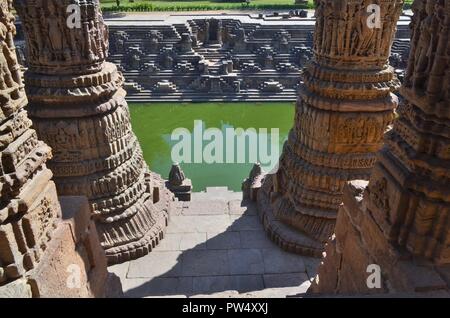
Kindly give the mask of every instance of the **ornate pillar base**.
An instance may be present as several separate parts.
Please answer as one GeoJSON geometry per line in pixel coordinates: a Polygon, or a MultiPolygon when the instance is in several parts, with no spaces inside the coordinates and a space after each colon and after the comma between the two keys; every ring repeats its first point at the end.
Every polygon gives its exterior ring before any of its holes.
{"type": "Polygon", "coordinates": [[[59,204],[49,202],[57,202],[55,185],[51,181],[34,201],[26,218],[12,223],[2,225],[1,231],[3,250],[2,255],[5,260],[8,250],[17,261],[6,267],[7,278],[14,278],[14,273],[21,277],[0,287],[0,298],[14,297],[29,298],[81,298],[119,296],[122,292],[121,284],[119,278],[107,271],[107,261],[99,240],[95,225],[90,216],[91,214],[88,202],[85,197],[60,197],[62,220],[56,218],[51,233],[51,237],[44,250],[40,254],[37,250],[21,255],[21,235],[16,231],[25,231],[26,240],[32,239],[31,233],[27,233],[27,223],[32,220],[30,226],[34,229],[34,223],[39,219],[51,218],[51,206],[59,211],[59,204]]]}
{"type": "Polygon", "coordinates": [[[117,264],[136,259],[144,256],[151,252],[160,242],[165,236],[166,229],[168,225],[174,197],[172,193],[165,187],[165,182],[160,175],[150,172],[147,178],[152,180],[149,184],[149,188],[141,201],[134,205],[133,209],[139,209],[138,213],[129,218],[111,222],[97,222],[97,227],[106,255],[109,265],[117,264]],[[119,237],[125,241],[120,245],[114,244],[113,235],[118,229],[125,234],[119,237]]]}
{"type": "MultiPolygon", "coordinates": [[[[276,209],[286,205],[290,204],[290,201],[282,197],[277,198],[274,194],[270,192],[270,182],[265,182],[263,188],[258,190],[258,198],[257,202],[258,210],[258,214],[267,233],[271,240],[284,250],[290,252],[313,257],[321,257],[323,249],[323,243],[313,239],[307,235],[279,220],[276,213],[276,209]]],[[[267,175],[266,178],[271,178],[273,175],[267,175]]]]}

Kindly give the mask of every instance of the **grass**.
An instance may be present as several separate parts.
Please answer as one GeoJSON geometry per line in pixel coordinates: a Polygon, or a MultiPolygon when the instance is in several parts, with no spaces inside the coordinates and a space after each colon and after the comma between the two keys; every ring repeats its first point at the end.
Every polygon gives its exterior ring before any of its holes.
{"type": "Polygon", "coordinates": [[[414,0],[405,0],[405,6],[404,4],[405,9],[410,8],[414,0]]]}
{"type": "MultiPolygon", "coordinates": [[[[247,9],[251,10],[260,9],[285,9],[306,8],[306,6],[296,5],[294,0],[252,0],[250,5],[246,5],[239,2],[222,2],[218,0],[171,1],[135,0],[135,2],[130,4],[128,0],[121,0],[121,6],[117,7],[115,0],[100,0],[104,11],[188,11],[211,10],[234,10],[247,9]]],[[[307,8],[313,8],[313,0],[309,0],[307,8]]]]}
{"type": "MultiPolygon", "coordinates": [[[[223,2],[220,0],[183,0],[185,1],[169,0],[164,1],[156,0],[137,0],[133,3],[131,3],[127,0],[121,0],[121,4],[118,8],[115,0],[100,0],[103,10],[112,12],[114,11],[131,12],[136,11],[140,12],[155,11],[173,11],[226,10],[240,10],[244,9],[249,10],[289,9],[306,8],[313,9],[314,5],[313,0],[309,0],[307,6],[296,5],[294,0],[252,0],[250,5],[247,6],[239,2],[223,2]]],[[[412,3],[415,0],[405,0],[405,9],[410,8],[412,3]]]]}

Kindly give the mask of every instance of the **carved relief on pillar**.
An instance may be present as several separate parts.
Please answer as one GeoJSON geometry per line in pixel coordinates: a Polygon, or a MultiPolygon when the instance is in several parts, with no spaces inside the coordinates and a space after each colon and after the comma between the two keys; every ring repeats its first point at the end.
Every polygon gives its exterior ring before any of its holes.
{"type": "Polygon", "coordinates": [[[383,66],[389,57],[392,43],[396,30],[396,23],[402,10],[403,0],[396,1],[370,0],[346,0],[338,1],[316,0],[316,29],[314,33],[314,47],[316,58],[321,65],[361,66],[362,62],[366,66],[383,66]],[[378,8],[381,19],[377,21],[374,14],[378,8]]]}
{"type": "MultiPolygon", "coordinates": [[[[60,195],[75,196],[82,195],[88,197],[100,236],[101,242],[110,263],[122,262],[145,255],[161,240],[168,220],[168,213],[173,196],[165,187],[165,182],[157,175],[148,170],[138,141],[132,130],[130,116],[123,86],[124,78],[115,65],[104,61],[108,50],[108,43],[100,40],[108,34],[101,15],[100,4],[95,0],[88,0],[81,5],[82,20],[84,28],[74,31],[61,24],[56,24],[51,14],[41,15],[38,24],[28,12],[35,10],[41,11],[34,0],[16,2],[17,10],[24,24],[27,43],[37,42],[36,47],[49,47],[47,42],[35,39],[41,25],[54,24],[62,36],[75,37],[77,31],[87,42],[85,48],[79,44],[74,50],[68,50],[71,56],[80,58],[68,60],[56,50],[50,50],[53,59],[51,63],[32,58],[29,69],[25,75],[26,87],[30,103],[28,110],[40,137],[53,148],[54,156],[49,165],[55,175],[54,179],[60,195]]],[[[60,3],[53,2],[53,16],[64,17],[67,5],[74,1],[67,0],[60,3]]],[[[30,45],[31,51],[36,49],[30,45]]]]}
{"type": "Polygon", "coordinates": [[[13,42],[13,38],[15,34],[14,17],[11,13],[12,1],[0,0],[0,191],[0,298],[12,295],[16,297],[88,297],[104,295],[105,282],[107,278],[106,258],[98,242],[96,229],[89,217],[89,209],[84,198],[70,198],[71,208],[62,210],[52,177],[52,172],[45,166],[52,155],[50,147],[40,141],[24,108],[27,101],[13,42]],[[67,286],[65,276],[69,265],[80,266],[80,288],[71,289],[67,286]],[[95,276],[95,281],[90,280],[95,276]]]}
{"type": "MultiPolygon", "coordinates": [[[[394,118],[394,111],[399,101],[393,93],[401,85],[388,63],[391,47],[396,31],[396,26],[403,4],[403,0],[374,1],[358,0],[340,1],[316,0],[317,15],[314,43],[314,58],[305,69],[297,103],[294,127],[285,145],[277,175],[266,180],[276,179],[277,189],[268,181],[261,192],[260,209],[272,214],[274,219],[290,226],[289,231],[298,230],[297,239],[285,239],[280,231],[273,235],[281,246],[289,250],[320,256],[323,244],[333,232],[337,212],[342,200],[343,187],[348,180],[368,179],[377,155],[383,144],[383,135],[394,118]],[[371,7],[375,3],[380,10],[380,25],[371,25],[371,7]]],[[[270,233],[270,222],[265,221],[270,233]]]]}
{"type": "Polygon", "coordinates": [[[362,196],[353,194],[354,182],[345,187],[347,196],[339,213],[335,239],[328,241],[325,257],[317,278],[312,286],[312,292],[325,293],[390,293],[402,295],[434,292],[448,298],[448,265],[450,261],[450,125],[450,97],[448,93],[450,78],[450,43],[449,39],[450,17],[450,0],[416,0],[413,7],[414,15],[411,25],[413,30],[412,43],[406,80],[400,91],[404,98],[398,112],[399,116],[392,129],[386,136],[386,143],[380,154],[368,184],[361,188],[362,196]],[[357,267],[361,269],[370,264],[377,264],[381,267],[383,287],[379,289],[369,290],[364,275],[350,276],[348,270],[357,267]],[[331,280],[340,283],[333,285],[326,282],[331,280]]]}
{"type": "Polygon", "coordinates": [[[30,68],[37,72],[44,74],[53,74],[57,65],[59,74],[76,74],[99,71],[108,53],[109,37],[107,29],[104,25],[102,16],[97,12],[98,0],[77,1],[73,0],[17,0],[14,4],[21,18],[24,30],[27,34],[27,61],[30,68]],[[80,11],[80,26],[75,25],[73,18],[73,11],[67,9],[69,5],[77,5],[80,11]]]}
{"type": "MultiPolygon", "coordinates": [[[[450,42],[449,38],[450,22],[450,1],[430,1],[419,1],[415,8],[417,16],[412,24],[413,30],[413,39],[415,51],[411,51],[408,67],[407,80],[400,91],[406,100],[399,109],[400,117],[387,137],[386,146],[380,161],[383,173],[391,177],[391,183],[399,184],[405,203],[399,206],[393,205],[391,209],[391,215],[395,215],[387,225],[390,239],[406,249],[413,255],[430,259],[437,263],[450,263],[450,237],[449,233],[450,195],[449,191],[450,177],[449,167],[450,131],[449,123],[450,117],[449,105],[450,101],[449,91],[450,73],[450,42]],[[423,53],[427,47],[427,54],[423,53]]],[[[373,215],[381,215],[384,211],[372,211],[373,215]]]]}
{"type": "Polygon", "coordinates": [[[50,148],[37,138],[36,132],[30,128],[31,124],[24,109],[27,103],[13,42],[13,37],[16,31],[14,25],[14,17],[10,12],[11,1],[2,0],[0,6],[0,154],[0,285],[22,277],[29,271],[36,267],[50,239],[61,213],[53,184],[50,180],[52,175],[50,171],[46,168],[45,163],[51,156],[50,148]],[[41,188],[38,192],[36,187],[41,188]]]}

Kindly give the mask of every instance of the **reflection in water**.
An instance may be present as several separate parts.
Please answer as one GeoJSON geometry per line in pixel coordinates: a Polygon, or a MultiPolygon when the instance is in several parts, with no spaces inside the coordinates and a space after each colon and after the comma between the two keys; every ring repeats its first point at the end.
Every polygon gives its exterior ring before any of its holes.
{"type": "Polygon", "coordinates": [[[182,128],[191,135],[190,141],[191,154],[184,154],[191,159],[181,165],[188,178],[192,179],[195,191],[204,191],[206,187],[215,186],[228,186],[231,190],[240,191],[242,182],[247,176],[255,161],[261,161],[267,171],[275,166],[278,153],[287,137],[289,130],[292,126],[294,114],[293,103],[153,103],[149,104],[130,104],[134,132],[138,135],[144,152],[145,158],[152,170],[161,174],[167,178],[172,162],[172,151],[179,141],[172,139],[174,130],[182,128]],[[245,155],[241,150],[239,138],[240,134],[253,131],[257,133],[254,139],[249,133],[246,139],[245,155]],[[233,138],[225,136],[227,131],[238,132],[233,138]],[[211,140],[220,138],[222,142],[222,150],[219,143],[211,143],[211,140]],[[198,136],[206,136],[210,138],[194,138],[196,128],[198,136]],[[234,143],[232,147],[230,142],[234,137],[234,143]],[[277,145],[271,144],[277,141],[277,145]],[[255,148],[255,138],[257,147],[255,148]]]}

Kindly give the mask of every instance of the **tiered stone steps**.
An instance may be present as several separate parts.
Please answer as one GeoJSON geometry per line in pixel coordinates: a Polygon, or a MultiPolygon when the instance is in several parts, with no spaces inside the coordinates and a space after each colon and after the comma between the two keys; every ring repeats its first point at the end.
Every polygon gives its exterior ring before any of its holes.
{"type": "MultiPolygon", "coordinates": [[[[141,70],[133,70],[129,68],[126,53],[116,52],[112,44],[110,61],[117,64],[130,84],[127,99],[131,102],[165,101],[169,102],[194,101],[295,101],[298,95],[297,89],[303,64],[312,53],[307,50],[306,56],[300,48],[311,48],[314,25],[313,20],[297,21],[271,21],[248,16],[218,16],[200,15],[196,17],[181,14],[158,21],[138,22],[117,20],[110,23],[110,33],[126,32],[125,49],[135,47],[136,52],[141,55],[141,70]],[[202,28],[205,20],[212,18],[222,20],[225,42],[223,47],[208,47],[202,43],[202,28]],[[160,36],[159,42],[160,48],[173,47],[174,65],[180,65],[172,70],[165,69],[161,64],[162,54],[154,52],[147,52],[147,47],[149,31],[156,31],[160,36]],[[178,50],[182,33],[199,35],[197,46],[193,48],[193,53],[181,54],[178,50]],[[233,34],[238,29],[243,29],[246,37],[246,49],[242,53],[242,47],[233,52],[231,43],[227,43],[227,34],[233,34]],[[224,61],[230,57],[241,66],[253,63],[256,67],[248,72],[237,66],[230,75],[223,72],[224,61]],[[153,91],[157,82],[168,81],[178,89],[164,93],[153,91]],[[273,63],[264,66],[264,53],[258,50],[264,46],[268,46],[277,53],[273,55],[273,63]],[[280,32],[286,32],[291,41],[288,48],[280,47],[276,39],[280,32]],[[202,74],[197,65],[200,59],[208,60],[208,74],[202,74]],[[155,73],[142,71],[144,63],[154,63],[159,69],[155,73]],[[264,83],[270,80],[280,83],[271,89],[264,83]],[[240,81],[240,91],[238,91],[236,81],[240,81]]],[[[403,54],[408,51],[409,41],[405,40],[409,38],[407,21],[403,19],[399,26],[392,52],[403,54]]]]}

